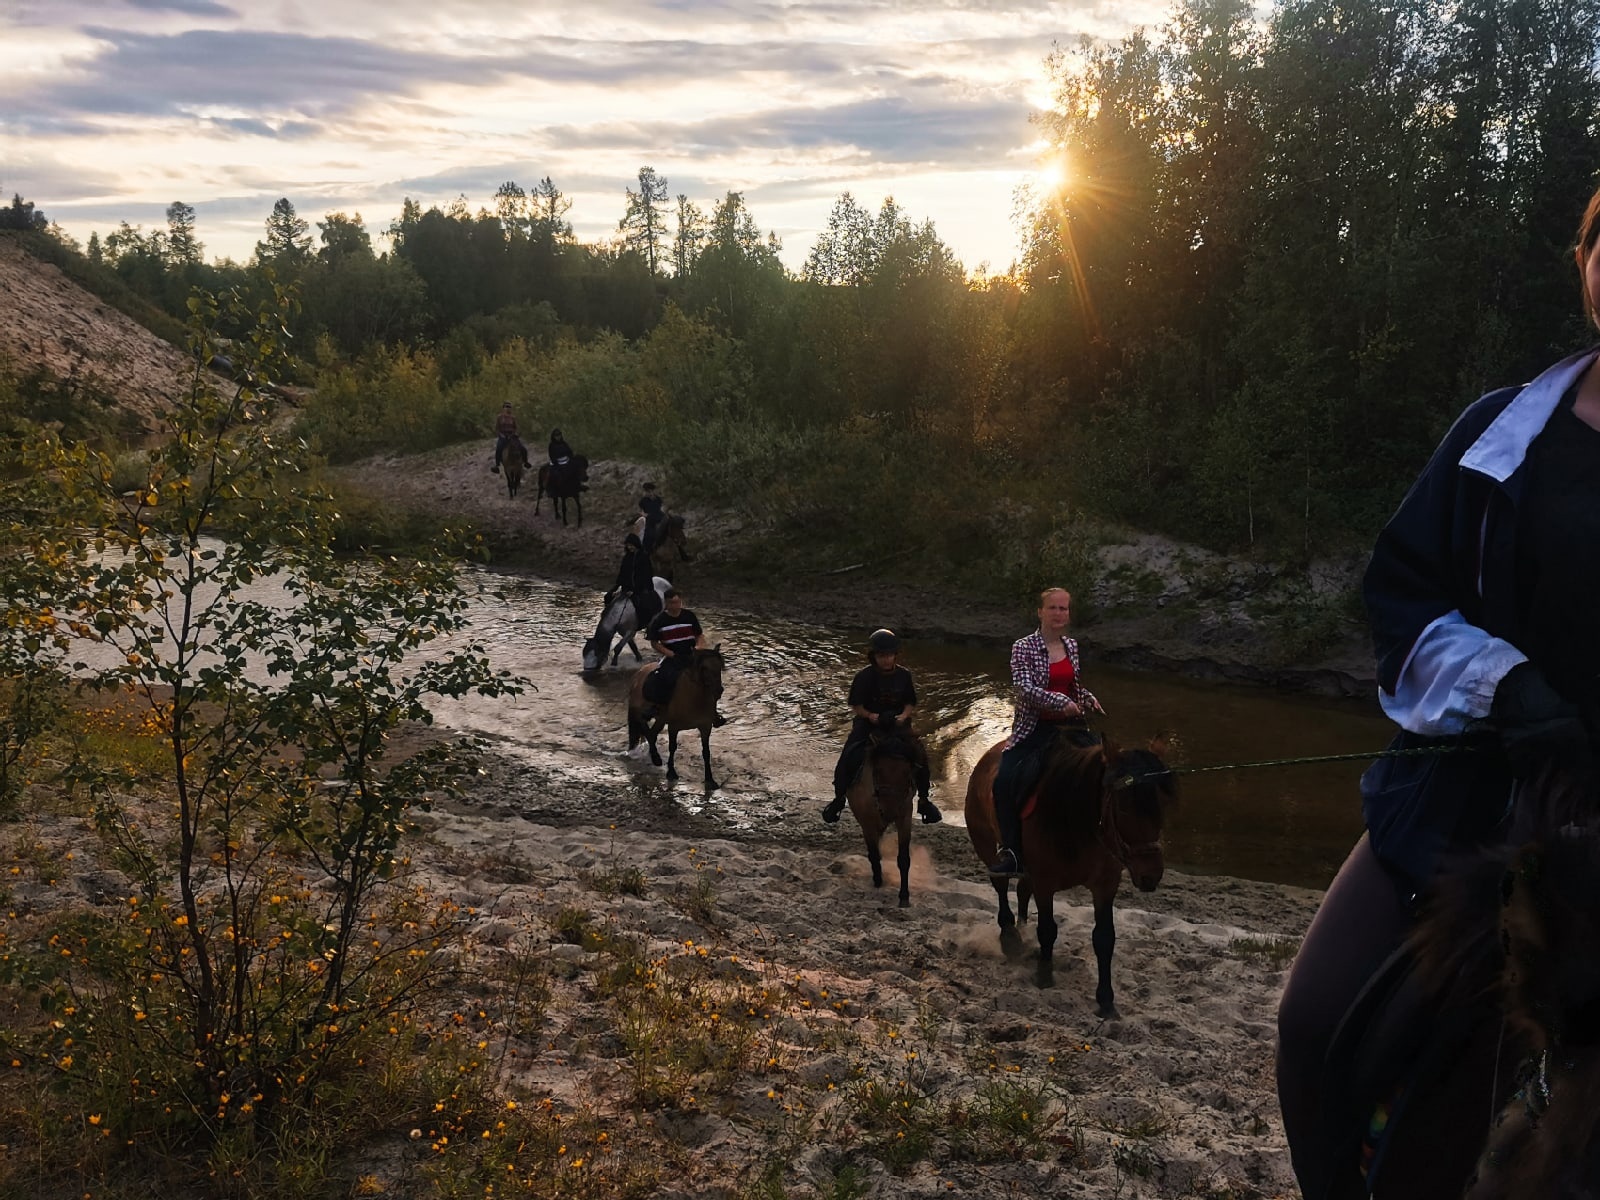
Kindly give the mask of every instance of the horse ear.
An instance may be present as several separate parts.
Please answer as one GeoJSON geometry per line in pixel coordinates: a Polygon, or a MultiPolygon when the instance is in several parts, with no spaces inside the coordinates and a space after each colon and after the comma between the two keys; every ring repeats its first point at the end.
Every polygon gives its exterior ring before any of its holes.
{"type": "Polygon", "coordinates": [[[1102,736],[1101,743],[1102,753],[1106,766],[1113,769],[1118,765],[1122,756],[1122,750],[1110,737],[1102,736]]]}

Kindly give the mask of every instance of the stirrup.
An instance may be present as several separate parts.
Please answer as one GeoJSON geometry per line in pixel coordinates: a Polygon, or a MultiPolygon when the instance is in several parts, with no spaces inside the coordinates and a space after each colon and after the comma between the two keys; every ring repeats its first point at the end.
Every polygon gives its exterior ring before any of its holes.
{"type": "Polygon", "coordinates": [[[988,873],[991,878],[1002,878],[1007,879],[1019,877],[1023,874],[1018,857],[1015,852],[1008,848],[1002,848],[993,866],[989,866],[988,873]]]}

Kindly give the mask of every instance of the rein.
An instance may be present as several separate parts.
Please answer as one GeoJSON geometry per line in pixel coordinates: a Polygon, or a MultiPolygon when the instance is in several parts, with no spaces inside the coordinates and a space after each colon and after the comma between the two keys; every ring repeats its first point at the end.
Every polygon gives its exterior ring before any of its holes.
{"type": "Polygon", "coordinates": [[[1367,761],[1386,758],[1411,757],[1423,755],[1478,752],[1484,747],[1457,743],[1449,745],[1420,747],[1372,752],[1358,752],[1279,759],[1250,761],[1194,767],[1169,767],[1161,770],[1126,775],[1111,786],[1115,790],[1122,790],[1147,780],[1169,776],[1256,768],[1315,764],[1346,761],[1367,761]]]}

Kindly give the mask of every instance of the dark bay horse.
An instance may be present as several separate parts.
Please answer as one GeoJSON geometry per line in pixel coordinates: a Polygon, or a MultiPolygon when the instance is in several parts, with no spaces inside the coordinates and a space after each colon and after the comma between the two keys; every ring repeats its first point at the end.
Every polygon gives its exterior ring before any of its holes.
{"type": "Polygon", "coordinates": [[[668,703],[652,720],[645,717],[644,683],[660,662],[645,665],[637,671],[631,684],[628,709],[629,751],[641,741],[648,741],[652,764],[659,766],[663,763],[656,742],[663,724],[670,734],[666,776],[669,781],[677,781],[675,762],[678,735],[681,730],[693,728],[699,730],[704,768],[704,785],[707,793],[721,786],[711,773],[710,736],[716,714],[716,707],[723,691],[722,675],[724,660],[719,646],[693,650],[693,663],[679,675],[668,703]]]}
{"type": "MultiPolygon", "coordinates": [[[[1084,885],[1092,894],[1094,914],[1092,942],[1098,966],[1097,1003],[1100,1017],[1117,1016],[1110,971],[1115,942],[1113,903],[1124,868],[1141,891],[1154,891],[1165,872],[1161,836],[1166,811],[1176,801],[1176,781],[1153,750],[1119,750],[1108,742],[1077,746],[1064,735],[1050,757],[1037,788],[1023,806],[1022,855],[1026,874],[1018,880],[1019,917],[1012,917],[1007,880],[993,880],[998,895],[1001,944],[1008,958],[1020,958],[1022,945],[1016,921],[1026,921],[1030,896],[1038,899],[1037,935],[1040,955],[1035,982],[1041,987],[1053,986],[1053,946],[1058,932],[1052,909],[1055,892],[1084,885]]],[[[973,769],[966,792],[965,819],[975,851],[987,866],[998,858],[998,829],[991,790],[1004,742],[988,749],[973,769]]]]}
{"type": "Polygon", "coordinates": [[[875,887],[883,887],[883,870],[880,843],[888,829],[897,831],[897,864],[900,875],[899,908],[909,907],[910,852],[913,805],[916,783],[914,763],[915,747],[906,734],[873,734],[863,768],[846,793],[850,808],[862,830],[875,887]]]}
{"type": "Polygon", "coordinates": [[[587,484],[589,461],[584,455],[574,455],[566,464],[558,465],[547,463],[540,466],[537,477],[538,485],[535,510],[537,515],[543,497],[550,496],[553,502],[553,509],[564,525],[567,523],[567,501],[571,500],[576,507],[577,525],[581,528],[582,520],[581,494],[587,484]]]}
{"type": "Polygon", "coordinates": [[[525,448],[519,438],[512,437],[502,452],[500,465],[507,485],[509,498],[514,499],[518,493],[525,473],[526,459],[525,448]]]}
{"type": "MultiPolygon", "coordinates": [[[[635,639],[640,627],[636,607],[630,595],[622,593],[613,597],[603,607],[594,634],[584,642],[582,653],[583,671],[588,672],[597,670],[602,666],[607,655],[611,656],[611,666],[616,666],[624,647],[631,650],[637,662],[642,660],[635,639]]],[[[668,580],[656,575],[652,581],[658,600],[657,612],[670,584],[668,580]]]]}
{"type": "Polygon", "coordinates": [[[670,581],[675,579],[674,573],[677,563],[694,561],[686,540],[684,517],[679,514],[672,514],[666,517],[655,542],[650,549],[652,563],[658,573],[670,581]]]}
{"type": "Polygon", "coordinates": [[[1328,1056],[1325,1097],[1326,1150],[1339,1173],[1314,1200],[1405,1197],[1409,1200],[1575,1200],[1600,1196],[1600,809],[1592,785],[1548,777],[1521,790],[1511,832],[1502,843],[1459,858],[1444,872],[1422,906],[1414,932],[1352,1006],[1328,1056]]]}

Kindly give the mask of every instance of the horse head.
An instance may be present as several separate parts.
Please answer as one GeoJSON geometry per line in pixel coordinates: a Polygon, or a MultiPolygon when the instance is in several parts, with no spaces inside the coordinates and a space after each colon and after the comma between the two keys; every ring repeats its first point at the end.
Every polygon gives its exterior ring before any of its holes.
{"type": "Polygon", "coordinates": [[[1176,800],[1176,783],[1172,773],[1152,750],[1121,750],[1107,738],[1102,744],[1104,771],[1099,836],[1106,848],[1126,869],[1138,890],[1154,891],[1164,875],[1163,829],[1166,812],[1176,800]]]}
{"type": "Polygon", "coordinates": [[[725,664],[720,643],[713,647],[696,649],[691,669],[707,701],[713,705],[720,699],[724,689],[722,675],[725,664]]]}
{"type": "Polygon", "coordinates": [[[603,656],[598,637],[590,637],[583,642],[582,653],[583,672],[593,672],[600,668],[603,656]]]}

